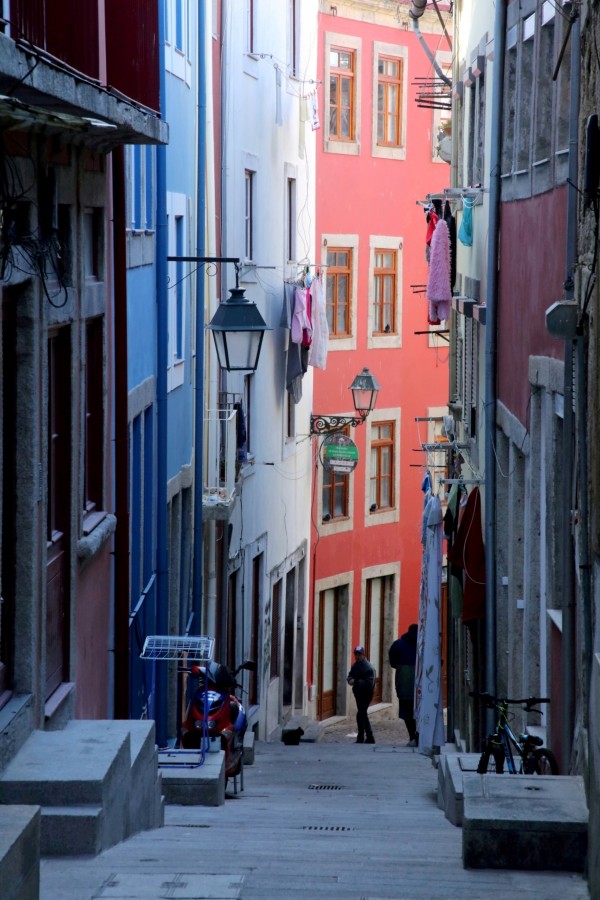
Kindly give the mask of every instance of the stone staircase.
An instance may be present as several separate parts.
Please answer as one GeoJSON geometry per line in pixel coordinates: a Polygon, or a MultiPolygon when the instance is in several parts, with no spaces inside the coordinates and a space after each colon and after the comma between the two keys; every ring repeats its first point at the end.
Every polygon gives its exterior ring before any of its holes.
{"type": "Polygon", "coordinates": [[[39,880],[39,856],[95,855],[140,831],[160,827],[164,821],[162,782],[157,762],[154,721],[73,720],[59,731],[34,731],[0,776],[0,883],[3,887],[2,897],[25,899],[38,896],[32,885],[39,880]],[[14,886],[14,893],[4,894],[4,885],[14,886]]]}

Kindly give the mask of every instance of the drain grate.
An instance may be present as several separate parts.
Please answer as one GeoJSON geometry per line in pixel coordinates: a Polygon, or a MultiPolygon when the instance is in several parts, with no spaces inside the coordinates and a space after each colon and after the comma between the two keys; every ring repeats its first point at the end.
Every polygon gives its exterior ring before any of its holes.
{"type": "Polygon", "coordinates": [[[341,785],[329,784],[310,784],[308,787],[309,790],[326,790],[324,791],[340,790],[342,789],[341,785]]]}
{"type": "Polygon", "coordinates": [[[357,830],[352,826],[328,825],[305,825],[302,830],[309,831],[313,831],[341,832],[348,832],[357,830]]]}

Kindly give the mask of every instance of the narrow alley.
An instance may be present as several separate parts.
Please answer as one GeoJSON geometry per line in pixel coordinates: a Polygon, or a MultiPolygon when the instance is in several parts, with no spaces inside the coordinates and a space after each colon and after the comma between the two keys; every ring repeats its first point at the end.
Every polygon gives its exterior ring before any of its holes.
{"type": "Polygon", "coordinates": [[[579,875],[568,873],[463,869],[461,854],[461,830],[448,822],[436,804],[437,773],[430,760],[405,745],[404,735],[394,739],[393,728],[400,732],[397,722],[374,728],[380,740],[373,746],[355,745],[352,727],[341,725],[326,733],[326,740],[292,746],[276,743],[257,743],[255,764],[245,770],[245,791],[235,796],[229,792],[224,806],[218,808],[167,806],[165,828],[140,834],[93,859],[43,859],[41,867],[41,900],[75,900],[133,898],[188,900],[195,898],[262,900],[341,898],[348,900],[401,900],[480,900],[512,896],[542,900],[580,900],[588,897],[587,885],[579,875]]]}

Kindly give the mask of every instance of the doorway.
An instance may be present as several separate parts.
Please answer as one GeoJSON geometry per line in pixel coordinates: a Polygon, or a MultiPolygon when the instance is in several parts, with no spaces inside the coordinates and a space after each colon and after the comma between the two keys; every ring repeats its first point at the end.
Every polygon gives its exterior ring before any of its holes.
{"type": "Polygon", "coordinates": [[[70,332],[68,328],[62,328],[49,335],[48,343],[48,477],[46,603],[46,679],[45,700],[49,697],[63,681],[68,680],[68,650],[69,616],[68,604],[69,592],[69,514],[71,458],[71,383],[70,379],[71,365],[70,332]]]}

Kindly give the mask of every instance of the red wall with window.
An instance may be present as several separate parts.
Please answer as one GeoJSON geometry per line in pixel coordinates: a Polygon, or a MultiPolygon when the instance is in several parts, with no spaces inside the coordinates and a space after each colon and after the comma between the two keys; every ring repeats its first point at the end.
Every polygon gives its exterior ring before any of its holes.
{"type": "MultiPolygon", "coordinates": [[[[427,278],[425,212],[417,202],[449,185],[449,165],[432,161],[434,115],[431,109],[417,106],[415,80],[435,76],[416,35],[401,28],[392,16],[384,26],[322,13],[319,18],[319,101],[322,109],[321,128],[317,133],[316,190],[316,261],[323,260],[327,250],[337,282],[346,263],[346,285],[336,286],[329,298],[330,323],[342,340],[350,331],[356,348],[335,350],[336,338],[331,335],[326,370],[314,370],[313,411],[322,414],[345,414],[353,411],[349,384],[366,365],[381,383],[375,417],[350,432],[361,454],[354,474],[353,529],[332,533],[319,521],[317,500],[321,482],[315,474],[312,545],[313,583],[353,569],[352,608],[348,648],[364,638],[361,630],[362,576],[367,568],[401,562],[398,617],[400,632],[417,619],[421,561],[420,529],[423,498],[421,487],[426,461],[424,451],[414,452],[427,437],[427,423],[416,424],[415,418],[427,416],[428,408],[446,406],[448,398],[448,344],[438,338],[439,348],[431,347],[427,333],[428,321],[425,294],[413,292],[410,285],[425,285],[427,278]],[[375,476],[366,457],[366,437],[376,424],[370,458],[379,462],[390,437],[389,419],[393,440],[399,442],[399,463],[370,489],[375,476]],[[373,497],[385,500],[391,490],[400,519],[375,524],[368,511],[373,497]],[[340,96],[340,66],[355,67],[351,77],[360,89],[360,102],[349,109],[348,96],[340,96]],[[357,263],[353,268],[343,257],[339,235],[355,235],[357,263]],[[394,266],[401,286],[399,309],[392,309],[389,302],[394,266]],[[345,320],[348,289],[357,302],[356,316],[345,320]],[[385,108],[379,118],[372,113],[378,92],[385,108]],[[357,146],[336,152],[336,141],[346,145],[354,140],[357,146]],[[327,72],[327,46],[336,54],[327,72]],[[373,78],[377,52],[381,65],[379,78],[373,78]],[[323,236],[336,235],[334,242],[323,249],[323,236]],[[354,51],[353,60],[338,52],[346,46],[354,51]],[[397,58],[387,45],[399,45],[403,51],[397,58]],[[331,94],[335,116],[329,120],[328,98],[331,94]],[[400,410],[399,425],[386,410],[400,410]],[[380,133],[374,150],[373,131],[380,133]]],[[[442,37],[424,33],[431,49],[450,51],[442,37]]],[[[321,466],[317,451],[322,438],[312,438],[315,449],[315,473],[321,466]]],[[[316,624],[313,618],[308,634],[313,635],[316,624]]],[[[387,665],[387,644],[382,650],[387,665]]]]}

